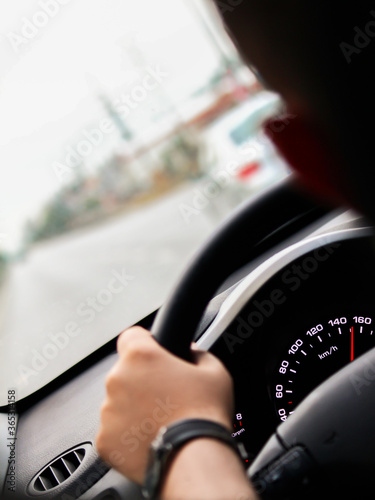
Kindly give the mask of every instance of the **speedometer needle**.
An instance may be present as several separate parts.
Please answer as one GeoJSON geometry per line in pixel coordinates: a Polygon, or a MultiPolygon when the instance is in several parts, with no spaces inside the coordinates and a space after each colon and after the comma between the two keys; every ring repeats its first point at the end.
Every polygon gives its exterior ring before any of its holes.
{"type": "Polygon", "coordinates": [[[354,338],[353,325],[351,328],[351,359],[349,360],[353,361],[354,357],[354,338]]]}

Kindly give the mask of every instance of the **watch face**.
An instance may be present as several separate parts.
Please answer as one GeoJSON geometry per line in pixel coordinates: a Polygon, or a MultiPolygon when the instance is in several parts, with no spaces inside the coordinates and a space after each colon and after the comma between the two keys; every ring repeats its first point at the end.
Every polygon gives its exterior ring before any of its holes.
{"type": "Polygon", "coordinates": [[[152,499],[156,498],[156,495],[158,491],[161,480],[162,468],[162,462],[156,459],[148,466],[145,477],[144,483],[142,487],[142,493],[144,497],[148,499],[152,499]]]}
{"type": "Polygon", "coordinates": [[[152,442],[151,444],[151,448],[155,451],[159,449],[163,444],[163,441],[164,435],[166,431],[166,427],[162,427],[159,431],[155,438],[152,442]]]}
{"type": "Polygon", "coordinates": [[[173,449],[173,445],[169,442],[165,443],[164,438],[167,429],[166,427],[162,427],[151,444],[150,449],[148,463],[143,486],[142,487],[142,493],[145,498],[150,499],[156,498],[160,485],[162,479],[162,475],[165,463],[169,455],[173,449]]]}

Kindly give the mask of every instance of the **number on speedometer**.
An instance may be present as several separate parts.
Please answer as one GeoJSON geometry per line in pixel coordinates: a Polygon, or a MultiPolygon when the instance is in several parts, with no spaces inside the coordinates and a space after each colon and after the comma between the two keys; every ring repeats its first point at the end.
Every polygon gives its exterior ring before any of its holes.
{"type": "Polygon", "coordinates": [[[312,323],[310,327],[297,333],[293,341],[288,343],[285,347],[275,370],[270,390],[278,418],[282,421],[286,420],[300,402],[318,385],[345,365],[375,346],[374,323],[371,316],[353,314],[355,315],[336,315],[319,322],[312,323]]]}

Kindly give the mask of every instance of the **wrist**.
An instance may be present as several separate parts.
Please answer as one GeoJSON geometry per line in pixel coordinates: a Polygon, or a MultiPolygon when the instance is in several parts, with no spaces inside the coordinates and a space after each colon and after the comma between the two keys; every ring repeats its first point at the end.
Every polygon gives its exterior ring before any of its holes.
{"type": "Polygon", "coordinates": [[[235,499],[252,500],[257,498],[248,480],[244,467],[238,454],[231,448],[221,441],[209,438],[201,437],[187,443],[176,452],[167,467],[159,496],[164,500],[192,500],[198,498],[205,500],[235,499]]]}
{"type": "Polygon", "coordinates": [[[166,474],[166,471],[171,462],[175,460],[176,454],[179,450],[193,440],[205,440],[218,441],[238,456],[237,460],[241,465],[240,458],[242,452],[234,441],[228,428],[216,422],[205,419],[186,419],[175,422],[167,427],[163,427],[152,443],[150,449],[149,459],[143,485],[143,492],[145,497],[154,499],[159,491],[166,474]]]}

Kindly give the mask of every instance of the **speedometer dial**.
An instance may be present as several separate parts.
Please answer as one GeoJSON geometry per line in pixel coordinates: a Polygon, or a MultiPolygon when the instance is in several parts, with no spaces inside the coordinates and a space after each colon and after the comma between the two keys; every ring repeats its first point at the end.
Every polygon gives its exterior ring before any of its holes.
{"type": "MultiPolygon", "coordinates": [[[[279,419],[283,421],[292,413],[296,407],[313,389],[338,370],[371,348],[375,346],[374,322],[371,316],[362,315],[363,311],[349,315],[335,315],[321,319],[309,327],[298,332],[296,337],[286,347],[276,367],[272,383],[270,387],[271,397],[274,401],[276,412],[279,419]]],[[[352,383],[362,384],[364,382],[359,380],[352,383]]]]}

